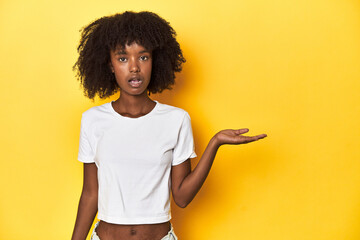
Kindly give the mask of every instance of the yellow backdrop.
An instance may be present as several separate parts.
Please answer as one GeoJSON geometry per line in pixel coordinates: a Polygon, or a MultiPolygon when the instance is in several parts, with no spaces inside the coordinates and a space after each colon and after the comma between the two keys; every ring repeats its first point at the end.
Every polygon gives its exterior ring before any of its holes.
{"type": "Polygon", "coordinates": [[[166,0],[144,1],[91,0],[83,1],[58,0],[52,1],[2,0],[0,4],[0,47],[1,157],[0,240],[34,239],[39,240],[56,240],[71,239],[82,183],[82,163],[77,160],[81,113],[91,107],[116,99],[118,94],[108,99],[92,102],[84,97],[72,69],[77,57],[76,47],[80,38],[79,29],[99,17],[127,10],[150,10],[167,19],[175,29],[187,61],[174,89],[152,97],[162,102],[180,107],[188,111],[192,120],[197,153],[200,157],[209,139],[218,131],[225,128],[250,128],[249,135],[268,133],[268,139],[246,145],[221,147],[207,181],[197,196],[187,208],[181,209],[173,204],[173,223],[180,240],[217,240],[221,239],[268,240],[360,240],[360,126],[360,2],[356,0],[334,0],[294,1],[278,0],[170,1],[166,0]]]}

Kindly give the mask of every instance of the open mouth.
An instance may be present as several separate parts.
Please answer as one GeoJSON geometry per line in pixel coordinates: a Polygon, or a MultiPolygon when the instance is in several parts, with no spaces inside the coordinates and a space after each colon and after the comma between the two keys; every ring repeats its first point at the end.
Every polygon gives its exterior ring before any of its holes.
{"type": "Polygon", "coordinates": [[[128,81],[130,85],[130,86],[135,87],[135,88],[140,86],[141,85],[143,81],[139,78],[133,78],[128,81]]]}

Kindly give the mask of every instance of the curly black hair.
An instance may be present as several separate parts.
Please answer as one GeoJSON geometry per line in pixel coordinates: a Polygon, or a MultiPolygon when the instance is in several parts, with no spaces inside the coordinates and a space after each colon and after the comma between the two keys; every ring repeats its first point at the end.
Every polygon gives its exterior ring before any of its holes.
{"type": "Polygon", "coordinates": [[[110,51],[115,49],[119,46],[123,48],[127,45],[135,42],[143,46],[148,50],[152,51],[152,67],[151,80],[148,86],[148,94],[161,92],[165,89],[170,89],[175,82],[175,72],[180,72],[182,69],[182,64],[186,61],[182,54],[179,44],[176,39],[176,33],[167,21],[160,17],[156,14],[148,11],[136,12],[127,11],[123,13],[107,16],[98,19],[81,29],[81,39],[77,50],[79,54],[78,60],[73,67],[73,71],[77,71],[77,77],[84,89],[84,95],[93,100],[97,93],[101,99],[106,98],[117,92],[119,88],[114,75],[109,67],[110,57],[110,51]]]}

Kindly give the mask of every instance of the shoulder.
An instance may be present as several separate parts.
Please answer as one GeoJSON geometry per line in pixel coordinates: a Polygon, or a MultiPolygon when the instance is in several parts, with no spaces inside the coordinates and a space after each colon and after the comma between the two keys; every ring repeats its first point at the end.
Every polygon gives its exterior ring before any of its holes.
{"type": "Polygon", "coordinates": [[[165,115],[169,117],[173,117],[178,119],[181,120],[185,117],[191,118],[187,111],[181,108],[174,106],[157,102],[157,104],[159,104],[157,111],[158,114],[165,115]]]}
{"type": "Polygon", "coordinates": [[[98,120],[103,117],[110,114],[109,107],[111,103],[109,102],[106,103],[101,105],[100,105],[92,107],[83,112],[82,115],[81,121],[82,123],[87,125],[97,121],[98,120]]]}

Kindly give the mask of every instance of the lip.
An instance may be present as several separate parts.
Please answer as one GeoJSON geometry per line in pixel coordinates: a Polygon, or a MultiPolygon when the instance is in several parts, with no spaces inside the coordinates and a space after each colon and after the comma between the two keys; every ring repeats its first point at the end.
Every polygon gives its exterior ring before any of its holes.
{"type": "Polygon", "coordinates": [[[138,76],[135,76],[131,77],[128,81],[129,85],[134,88],[137,88],[141,86],[143,82],[143,81],[142,77],[138,76]]]}
{"type": "Polygon", "coordinates": [[[142,81],[143,80],[141,76],[137,75],[135,76],[133,76],[129,78],[128,82],[129,82],[133,80],[141,80],[142,81]]]}

